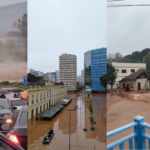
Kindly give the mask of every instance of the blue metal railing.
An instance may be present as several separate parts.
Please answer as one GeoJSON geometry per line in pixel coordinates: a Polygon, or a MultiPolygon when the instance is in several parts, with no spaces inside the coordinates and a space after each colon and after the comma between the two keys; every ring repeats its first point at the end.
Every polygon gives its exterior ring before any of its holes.
{"type": "Polygon", "coordinates": [[[108,142],[110,143],[107,146],[107,150],[140,150],[150,150],[150,134],[148,134],[150,130],[150,124],[144,122],[144,117],[140,116],[138,116],[134,118],[134,121],[128,124],[114,130],[107,133],[107,138],[108,142]],[[129,130],[130,129],[132,129],[132,132],[129,134],[128,135],[116,140],[113,140],[113,138],[114,138],[120,134],[125,132],[129,130]],[[112,141],[113,142],[110,142],[108,141],[112,141]]]}

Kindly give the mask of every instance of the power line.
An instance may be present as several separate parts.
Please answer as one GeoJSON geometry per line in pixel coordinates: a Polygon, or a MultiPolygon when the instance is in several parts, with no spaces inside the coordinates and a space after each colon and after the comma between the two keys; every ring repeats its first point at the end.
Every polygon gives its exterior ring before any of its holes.
{"type": "Polygon", "coordinates": [[[111,3],[107,5],[107,7],[149,7],[150,6],[150,3],[147,3],[147,4],[145,3],[142,4],[142,3],[141,4],[140,3],[138,4],[137,3],[134,3],[134,4],[117,4],[117,2],[122,2],[123,1],[123,2],[127,0],[107,0],[108,3],[111,3]],[[115,2],[115,3],[114,2],[115,2]],[[114,3],[114,4],[113,4],[114,3]]]}
{"type": "Polygon", "coordinates": [[[150,4],[109,4],[111,5],[107,5],[107,7],[150,7],[150,4]]]}
{"type": "MultiPolygon", "coordinates": [[[[122,2],[123,1],[123,2],[128,0],[107,0],[107,2],[111,2],[109,3],[114,2],[122,2]]],[[[137,2],[139,0],[136,0],[133,2],[137,2]]],[[[149,2],[149,1],[150,0],[146,1],[149,2]]],[[[129,2],[130,1],[128,1],[128,2],[129,2]]]]}
{"type": "Polygon", "coordinates": [[[127,0],[107,0],[107,2],[118,2],[125,1],[127,0]]]}

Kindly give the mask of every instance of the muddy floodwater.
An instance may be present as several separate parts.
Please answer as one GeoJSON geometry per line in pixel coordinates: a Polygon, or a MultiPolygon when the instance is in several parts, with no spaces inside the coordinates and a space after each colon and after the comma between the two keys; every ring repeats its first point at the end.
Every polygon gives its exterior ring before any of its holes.
{"type": "Polygon", "coordinates": [[[77,94],[72,94],[71,96],[73,99],[71,103],[60,113],[53,119],[49,121],[45,121],[37,120],[29,121],[28,126],[28,139],[29,145],[28,149],[31,150],[101,150],[105,149],[105,145],[106,125],[106,96],[103,94],[95,94],[91,97],[93,109],[95,123],[94,124],[94,130],[91,129],[91,123],[89,118],[90,114],[89,108],[86,103],[86,99],[87,99],[83,93],[79,93],[77,94]],[[55,135],[52,141],[49,145],[43,145],[42,142],[43,138],[47,133],[49,129],[54,129],[55,135]]]}

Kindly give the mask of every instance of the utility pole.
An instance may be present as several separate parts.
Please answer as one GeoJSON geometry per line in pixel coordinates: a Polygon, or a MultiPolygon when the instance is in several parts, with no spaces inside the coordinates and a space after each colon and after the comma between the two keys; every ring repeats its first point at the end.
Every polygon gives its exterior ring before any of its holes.
{"type": "Polygon", "coordinates": [[[67,109],[67,110],[69,113],[69,119],[68,123],[69,131],[69,138],[68,141],[69,139],[68,144],[68,150],[71,150],[71,112],[75,111],[77,109],[76,105],[75,107],[71,109],[67,109]]]}
{"type": "Polygon", "coordinates": [[[69,111],[69,150],[71,150],[71,141],[70,143],[71,139],[71,111],[69,111]]]}

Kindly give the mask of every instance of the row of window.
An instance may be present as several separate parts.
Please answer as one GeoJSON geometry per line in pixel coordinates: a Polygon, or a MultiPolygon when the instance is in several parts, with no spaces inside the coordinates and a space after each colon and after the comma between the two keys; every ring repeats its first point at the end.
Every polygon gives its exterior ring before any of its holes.
{"type": "MultiPolygon", "coordinates": [[[[121,73],[127,73],[127,69],[121,69],[121,71],[120,69],[121,73]]],[[[135,69],[130,69],[130,72],[133,73],[135,72],[135,69]]],[[[119,72],[119,70],[116,71],[119,72]]]]}
{"type": "Polygon", "coordinates": [[[36,104],[38,103],[46,100],[46,101],[50,99],[53,99],[56,95],[60,94],[61,96],[64,92],[64,90],[60,91],[62,90],[56,91],[55,92],[50,90],[48,91],[43,91],[39,93],[36,93],[32,94],[29,100],[31,104],[31,105],[36,104]]]}

